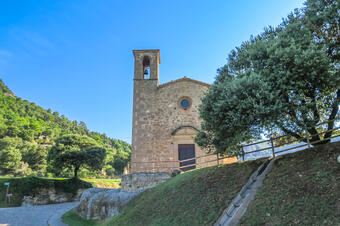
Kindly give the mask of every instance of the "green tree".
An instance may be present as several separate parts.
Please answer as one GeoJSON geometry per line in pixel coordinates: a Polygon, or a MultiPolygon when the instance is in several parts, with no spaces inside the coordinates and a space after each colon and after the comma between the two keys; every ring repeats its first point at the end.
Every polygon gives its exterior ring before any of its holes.
{"type": "Polygon", "coordinates": [[[27,142],[25,142],[21,149],[22,157],[22,161],[28,164],[30,168],[34,171],[38,172],[45,173],[45,172],[47,165],[47,149],[43,146],[41,146],[27,142]]]}
{"type": "Polygon", "coordinates": [[[112,165],[115,169],[115,173],[118,174],[122,174],[124,170],[125,166],[127,166],[127,164],[130,160],[130,154],[126,152],[120,150],[119,149],[114,157],[114,162],[113,160],[112,165]]]}
{"type": "Polygon", "coordinates": [[[29,166],[29,164],[22,161],[21,161],[14,171],[14,174],[19,176],[26,176],[31,174],[32,172],[32,170],[29,166]]]}
{"type": "Polygon", "coordinates": [[[86,168],[90,170],[101,170],[103,166],[106,153],[106,150],[101,147],[95,140],[86,136],[78,135],[66,135],[61,137],[56,140],[56,144],[52,147],[49,153],[49,159],[54,167],[60,170],[67,168],[69,169],[73,169],[74,173],[74,177],[78,177],[78,172],[80,168],[86,168]]]}
{"type": "Polygon", "coordinates": [[[339,2],[335,0],[308,0],[301,12],[297,10],[289,15],[277,28],[269,27],[261,34],[245,42],[230,53],[227,64],[222,68],[218,70],[218,75],[215,82],[202,100],[200,115],[203,120],[202,130],[195,139],[200,146],[210,149],[214,148],[218,153],[233,154],[239,154],[239,144],[252,139],[259,138],[261,133],[273,133],[285,135],[301,140],[308,134],[311,138],[311,142],[327,143],[333,132],[328,132],[324,136],[316,135],[320,130],[330,130],[334,128],[334,122],[329,123],[323,127],[317,125],[324,120],[334,120],[339,113],[340,94],[339,53],[339,14],[339,2]]]}
{"type": "Polygon", "coordinates": [[[15,137],[19,135],[20,133],[20,128],[19,130],[18,126],[11,124],[13,125],[11,125],[7,127],[7,131],[6,135],[8,136],[15,137]]]}
{"type": "Polygon", "coordinates": [[[0,169],[5,173],[9,173],[13,172],[17,169],[19,168],[21,161],[22,157],[20,152],[21,151],[17,149],[12,147],[10,147],[0,151],[0,169]]]}
{"type": "Polygon", "coordinates": [[[7,128],[7,124],[6,126],[5,120],[2,116],[1,114],[0,116],[0,138],[4,137],[6,134],[7,128]]]}
{"type": "Polygon", "coordinates": [[[2,139],[0,139],[0,152],[4,150],[12,149],[16,149],[20,151],[21,157],[22,162],[21,165],[23,169],[21,172],[25,172],[28,170],[24,170],[29,167],[30,169],[44,173],[47,165],[47,151],[45,147],[37,145],[37,144],[25,141],[18,137],[5,137],[2,139]]]}
{"type": "Polygon", "coordinates": [[[5,137],[1,139],[0,140],[0,151],[1,151],[5,149],[9,149],[7,148],[11,147],[15,148],[20,149],[20,148],[23,144],[23,142],[21,138],[15,137],[5,137]]]}

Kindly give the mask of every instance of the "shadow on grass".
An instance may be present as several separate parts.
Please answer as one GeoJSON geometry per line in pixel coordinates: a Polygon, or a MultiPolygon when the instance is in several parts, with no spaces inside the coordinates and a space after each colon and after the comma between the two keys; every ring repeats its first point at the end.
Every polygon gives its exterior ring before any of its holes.
{"type": "Polygon", "coordinates": [[[72,210],[66,213],[62,216],[62,222],[71,226],[97,226],[102,224],[104,222],[102,221],[86,220],[80,217],[75,211],[76,210],[72,210]]]}

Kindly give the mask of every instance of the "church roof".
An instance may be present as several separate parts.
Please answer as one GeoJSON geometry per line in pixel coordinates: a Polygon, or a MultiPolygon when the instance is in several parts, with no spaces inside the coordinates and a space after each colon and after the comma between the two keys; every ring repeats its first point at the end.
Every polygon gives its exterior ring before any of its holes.
{"type": "Polygon", "coordinates": [[[175,80],[173,80],[169,82],[159,85],[158,89],[159,88],[162,88],[173,84],[176,83],[185,81],[194,83],[204,86],[210,87],[212,85],[207,83],[206,83],[196,80],[185,77],[175,80]]]}

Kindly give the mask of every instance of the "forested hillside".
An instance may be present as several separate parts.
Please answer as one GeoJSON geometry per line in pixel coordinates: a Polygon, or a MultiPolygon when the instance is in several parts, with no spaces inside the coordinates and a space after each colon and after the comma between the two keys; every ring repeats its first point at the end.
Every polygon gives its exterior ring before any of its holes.
{"type": "MultiPolygon", "coordinates": [[[[120,140],[110,138],[104,134],[96,132],[89,131],[85,123],[81,121],[71,121],[63,115],[59,115],[57,111],[52,112],[51,109],[46,110],[34,103],[22,99],[14,94],[0,79],[0,169],[2,174],[10,173],[22,175],[31,174],[47,175],[52,173],[56,176],[68,176],[71,172],[57,172],[47,163],[47,157],[49,149],[57,138],[63,135],[70,134],[75,134],[87,136],[92,138],[106,149],[106,156],[104,169],[100,174],[103,176],[112,176],[115,174],[121,174],[123,170],[130,158],[130,152],[131,148],[129,144],[120,140]]],[[[82,169],[79,176],[99,176],[99,172],[90,172],[82,169]]]]}

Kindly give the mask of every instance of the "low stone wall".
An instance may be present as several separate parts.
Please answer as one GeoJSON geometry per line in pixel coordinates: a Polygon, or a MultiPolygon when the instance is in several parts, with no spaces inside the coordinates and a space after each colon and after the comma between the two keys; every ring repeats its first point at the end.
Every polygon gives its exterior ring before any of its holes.
{"type": "Polygon", "coordinates": [[[103,220],[115,216],[140,192],[123,192],[119,189],[90,188],[84,192],[80,200],[80,203],[76,210],[80,216],[86,219],[99,220],[103,220]]]}
{"type": "Polygon", "coordinates": [[[135,197],[140,193],[145,190],[153,187],[171,178],[171,175],[168,173],[144,173],[140,172],[124,175],[122,176],[121,189],[111,189],[95,188],[91,188],[85,191],[81,197],[79,206],[76,209],[76,210],[80,216],[86,219],[101,220],[113,217],[120,213],[125,206],[135,197]]]}
{"type": "Polygon", "coordinates": [[[128,174],[122,176],[121,186],[121,190],[125,192],[133,192],[143,190],[154,187],[155,186],[166,181],[171,178],[171,174],[166,172],[146,173],[148,172],[140,172],[136,173],[128,174]]]}
{"type": "Polygon", "coordinates": [[[66,202],[79,201],[82,194],[85,189],[78,189],[77,193],[75,194],[72,193],[58,192],[53,188],[48,188],[50,189],[42,189],[34,196],[24,196],[21,206],[29,206],[40,205],[51,204],[62,203],[66,202]]]}

